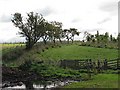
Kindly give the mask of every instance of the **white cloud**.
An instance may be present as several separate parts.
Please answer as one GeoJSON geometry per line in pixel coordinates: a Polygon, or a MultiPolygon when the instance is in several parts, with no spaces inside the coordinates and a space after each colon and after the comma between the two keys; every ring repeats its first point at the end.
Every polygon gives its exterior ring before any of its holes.
{"type": "Polygon", "coordinates": [[[2,15],[0,18],[0,22],[4,22],[2,23],[6,22],[4,23],[11,22],[11,16],[9,15],[10,16],[6,15],[2,15]]]}
{"type": "Polygon", "coordinates": [[[112,15],[117,15],[118,2],[116,1],[108,1],[110,2],[106,2],[101,5],[100,9],[103,11],[108,12],[112,15]]]}

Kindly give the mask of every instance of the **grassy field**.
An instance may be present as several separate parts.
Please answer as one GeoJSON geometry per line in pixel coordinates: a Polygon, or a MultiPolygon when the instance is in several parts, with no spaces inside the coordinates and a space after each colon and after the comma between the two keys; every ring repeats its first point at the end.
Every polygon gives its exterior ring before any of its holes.
{"type": "Polygon", "coordinates": [[[118,74],[99,74],[95,76],[94,76],[92,80],[79,82],[73,83],[69,85],[63,87],[66,88],[118,88],[118,74]]]}
{"type": "Polygon", "coordinates": [[[56,60],[67,59],[71,60],[78,59],[88,59],[86,58],[95,60],[98,59],[111,59],[118,58],[118,50],[114,49],[99,48],[91,47],[84,46],[72,45],[65,45],[60,48],[51,48],[47,50],[44,51],[46,52],[42,52],[41,55],[43,58],[44,59],[51,59],[56,60]]]}
{"type": "MultiPolygon", "coordinates": [[[[58,46],[53,48],[49,45],[45,46],[43,45],[36,47],[29,51],[25,51],[24,49],[24,45],[23,44],[19,45],[21,44],[3,44],[2,53],[5,58],[6,63],[8,64],[6,65],[10,65],[10,66],[14,64],[15,66],[21,64],[25,62],[23,61],[30,60],[38,60],[36,61],[43,60],[57,60],[68,59],[70,60],[79,59],[77,60],[82,59],[89,59],[96,60],[101,59],[99,60],[108,59],[108,60],[111,59],[118,58],[118,51],[119,50],[115,49],[99,48],[83,46],[75,45],[76,44],[70,45],[61,45],[61,47],[58,46]],[[45,48],[47,47],[48,49],[45,48]]],[[[4,57],[3,60],[4,62],[4,57]]]]}
{"type": "Polygon", "coordinates": [[[2,47],[2,49],[11,48],[18,46],[21,46],[25,44],[0,44],[2,47]]]}

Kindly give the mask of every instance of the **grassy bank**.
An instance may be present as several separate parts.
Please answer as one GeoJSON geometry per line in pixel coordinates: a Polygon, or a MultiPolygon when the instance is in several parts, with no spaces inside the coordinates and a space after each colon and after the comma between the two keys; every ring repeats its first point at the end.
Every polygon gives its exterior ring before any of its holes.
{"type": "Polygon", "coordinates": [[[118,74],[99,74],[95,76],[91,79],[93,80],[79,82],[73,83],[69,85],[63,87],[66,88],[118,88],[118,74]]]}

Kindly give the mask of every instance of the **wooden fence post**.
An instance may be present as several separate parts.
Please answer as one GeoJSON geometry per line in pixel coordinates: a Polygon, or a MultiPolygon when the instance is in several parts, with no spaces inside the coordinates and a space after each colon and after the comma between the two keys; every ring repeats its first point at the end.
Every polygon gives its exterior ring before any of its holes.
{"type": "Polygon", "coordinates": [[[97,74],[96,65],[95,61],[93,61],[93,70],[94,74],[97,74]]]}
{"type": "Polygon", "coordinates": [[[107,60],[106,58],[104,61],[104,68],[102,69],[107,70],[108,69],[108,65],[107,60]]]}
{"type": "Polygon", "coordinates": [[[100,71],[100,61],[98,59],[97,66],[97,70],[99,74],[100,71]]]}
{"type": "Polygon", "coordinates": [[[91,79],[91,74],[90,67],[90,63],[88,59],[87,61],[86,65],[87,63],[87,68],[88,78],[91,79]]]}
{"type": "Polygon", "coordinates": [[[89,64],[90,70],[93,70],[92,60],[90,58],[89,60],[89,64]]]}
{"type": "Polygon", "coordinates": [[[119,57],[117,60],[117,69],[119,70],[120,69],[119,66],[119,57]]]}

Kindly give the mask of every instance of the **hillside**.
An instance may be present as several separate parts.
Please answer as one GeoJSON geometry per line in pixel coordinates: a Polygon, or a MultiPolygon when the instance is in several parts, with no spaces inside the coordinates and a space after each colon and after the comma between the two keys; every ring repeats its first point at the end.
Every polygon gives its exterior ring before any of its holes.
{"type": "Polygon", "coordinates": [[[80,46],[75,44],[69,45],[57,45],[53,47],[53,45],[41,45],[43,44],[35,46],[32,50],[28,51],[25,51],[24,49],[24,45],[22,46],[16,44],[14,45],[8,44],[10,45],[2,45],[4,46],[2,51],[3,55],[3,63],[4,61],[7,65],[14,66],[19,65],[23,63],[28,60],[35,61],[47,60],[51,60],[53,61],[66,59],[68,60],[72,60],[89,59],[96,60],[100,59],[98,60],[109,59],[107,60],[118,58],[118,50],[116,49],[114,49],[100,48],[84,46],[80,46]]]}
{"type": "Polygon", "coordinates": [[[114,49],[99,48],[91,47],[84,46],[72,45],[65,45],[60,48],[51,48],[47,50],[44,51],[46,52],[42,52],[41,55],[43,58],[44,59],[50,59],[57,60],[68,59],[70,60],[79,59],[77,60],[82,59],[91,59],[96,60],[100,59],[101,60],[106,59],[110,60],[108,59],[113,59],[118,58],[118,50],[114,49]]]}

